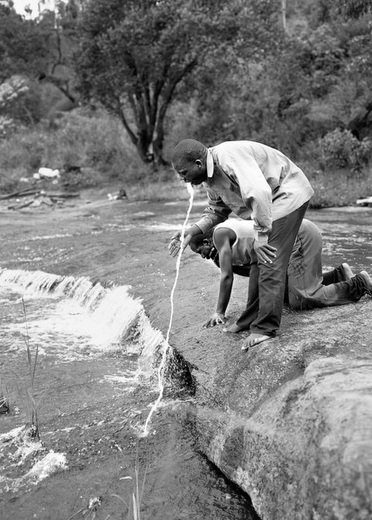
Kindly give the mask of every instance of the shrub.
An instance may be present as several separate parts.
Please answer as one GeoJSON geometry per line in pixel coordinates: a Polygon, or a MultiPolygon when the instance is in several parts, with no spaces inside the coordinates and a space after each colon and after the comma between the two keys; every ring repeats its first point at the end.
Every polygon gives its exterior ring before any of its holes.
{"type": "Polygon", "coordinates": [[[355,205],[357,199],[363,198],[372,194],[372,185],[371,172],[366,170],[363,177],[361,177],[356,181],[355,177],[349,175],[349,170],[342,169],[321,171],[323,170],[313,168],[311,163],[306,164],[302,163],[300,166],[307,176],[314,190],[314,194],[310,201],[310,208],[317,209],[321,208],[349,206],[355,205]]]}
{"type": "Polygon", "coordinates": [[[42,123],[31,128],[18,127],[17,131],[13,131],[6,139],[0,139],[0,170],[2,174],[0,185],[2,191],[13,190],[19,178],[32,176],[41,166],[53,169],[68,170],[72,167],[77,167],[87,172],[82,181],[82,185],[101,183],[115,179],[125,185],[131,184],[150,176],[149,168],[141,162],[134,147],[126,136],[118,121],[104,113],[93,113],[82,109],[78,109],[64,115],[59,121],[58,128],[51,130],[42,123]],[[89,183],[89,174],[92,178],[89,183]]]}
{"type": "Polygon", "coordinates": [[[0,118],[0,137],[3,138],[8,136],[17,129],[17,126],[22,125],[28,126],[33,125],[39,121],[41,117],[41,98],[37,83],[18,75],[14,75],[6,81],[0,84],[0,108],[2,115],[0,118]]]}
{"type": "Polygon", "coordinates": [[[321,139],[320,143],[325,165],[331,168],[339,168],[350,167],[354,170],[359,170],[364,166],[368,164],[372,150],[372,142],[368,137],[360,141],[348,130],[335,129],[334,131],[328,133],[321,139]]]}

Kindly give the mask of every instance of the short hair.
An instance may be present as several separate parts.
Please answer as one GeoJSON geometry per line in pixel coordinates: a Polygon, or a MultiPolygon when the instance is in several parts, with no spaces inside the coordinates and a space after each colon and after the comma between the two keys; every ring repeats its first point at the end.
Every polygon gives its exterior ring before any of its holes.
{"type": "Polygon", "coordinates": [[[207,148],[200,142],[194,139],[186,139],[181,141],[175,146],[173,150],[171,159],[172,163],[175,167],[180,166],[185,161],[189,162],[193,162],[199,159],[205,159],[207,152],[207,148]]]}
{"type": "Polygon", "coordinates": [[[212,229],[210,232],[204,233],[200,233],[192,237],[189,243],[189,245],[193,252],[197,252],[197,248],[202,245],[203,241],[206,239],[212,239],[213,231],[212,229]]]}

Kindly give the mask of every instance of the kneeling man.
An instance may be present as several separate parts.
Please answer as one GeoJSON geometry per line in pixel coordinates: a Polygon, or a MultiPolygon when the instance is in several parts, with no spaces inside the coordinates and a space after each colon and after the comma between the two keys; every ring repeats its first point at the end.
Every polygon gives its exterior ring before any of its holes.
{"type": "MultiPolygon", "coordinates": [[[[300,227],[290,258],[287,274],[287,292],[286,299],[292,309],[303,310],[319,307],[342,305],[358,301],[363,295],[368,294],[372,295],[372,280],[364,270],[355,276],[346,262],[330,271],[322,274],[322,238],[319,228],[309,220],[304,219],[300,227]]],[[[193,251],[199,253],[203,258],[212,259],[221,270],[219,293],[215,312],[203,326],[209,327],[226,322],[225,314],[231,295],[234,273],[244,276],[249,276],[252,262],[256,261],[254,247],[254,222],[246,220],[230,218],[214,228],[213,236],[200,234],[192,238],[189,245],[193,251]]],[[[238,322],[223,330],[227,332],[241,332],[238,322]]],[[[243,345],[242,349],[246,350],[249,345],[243,345]]]]}

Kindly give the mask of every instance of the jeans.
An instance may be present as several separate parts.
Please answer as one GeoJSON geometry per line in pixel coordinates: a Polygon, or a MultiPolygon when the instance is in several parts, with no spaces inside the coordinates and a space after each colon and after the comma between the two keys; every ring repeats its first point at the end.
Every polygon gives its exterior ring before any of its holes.
{"type": "Polygon", "coordinates": [[[309,203],[307,202],[299,208],[288,215],[273,222],[268,241],[270,245],[277,248],[276,256],[271,264],[259,263],[253,254],[249,283],[247,308],[238,319],[236,323],[240,330],[248,330],[274,338],[280,325],[282,314],[288,264],[299,228],[309,203]]]}
{"type": "Polygon", "coordinates": [[[300,230],[290,258],[288,269],[288,297],[290,308],[297,310],[305,310],[313,308],[348,304],[359,300],[366,292],[365,284],[358,274],[350,280],[345,280],[342,265],[329,272],[322,274],[322,239],[318,228],[312,223],[305,220],[300,230]]]}

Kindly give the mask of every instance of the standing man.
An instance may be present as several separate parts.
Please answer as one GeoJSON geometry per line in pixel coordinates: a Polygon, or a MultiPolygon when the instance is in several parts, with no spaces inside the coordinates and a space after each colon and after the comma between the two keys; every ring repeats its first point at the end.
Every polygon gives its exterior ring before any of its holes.
{"type": "MultiPolygon", "coordinates": [[[[183,245],[184,249],[193,237],[201,232],[206,233],[219,223],[224,221],[232,211],[244,220],[252,219],[254,223],[254,240],[248,296],[248,306],[236,323],[229,328],[229,332],[237,332],[250,329],[250,334],[246,341],[247,348],[267,340],[275,336],[280,325],[284,298],[287,268],[295,239],[313,191],[308,180],[300,168],[279,151],[265,145],[250,141],[237,141],[225,142],[209,149],[197,140],[187,139],[180,142],[173,150],[172,159],[173,168],[184,181],[196,186],[205,183],[208,197],[208,205],[199,221],[186,230],[183,245]]],[[[173,237],[169,246],[170,253],[174,256],[178,253],[180,246],[180,232],[173,237]]]]}

